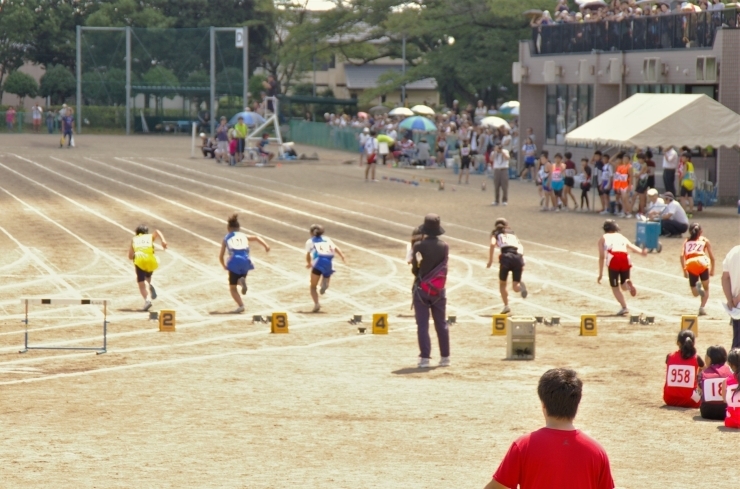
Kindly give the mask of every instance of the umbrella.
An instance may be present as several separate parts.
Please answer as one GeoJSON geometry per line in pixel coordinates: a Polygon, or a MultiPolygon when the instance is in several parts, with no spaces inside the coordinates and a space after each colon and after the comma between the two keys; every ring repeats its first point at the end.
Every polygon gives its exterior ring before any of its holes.
{"type": "Polygon", "coordinates": [[[371,107],[368,112],[372,114],[380,114],[387,113],[389,112],[389,108],[382,105],[378,105],[378,106],[371,107]]]}
{"type": "Polygon", "coordinates": [[[531,9],[524,12],[523,13],[524,17],[536,18],[541,16],[543,12],[542,10],[538,9],[531,9]]]}
{"type": "Polygon", "coordinates": [[[497,117],[493,116],[489,116],[482,119],[481,121],[481,125],[490,126],[496,128],[503,127],[507,129],[511,129],[509,125],[504,119],[497,117]]]}
{"type": "Polygon", "coordinates": [[[384,142],[390,144],[394,143],[395,142],[393,138],[385,134],[381,134],[377,136],[378,143],[379,142],[384,142]]]}
{"type": "Polygon", "coordinates": [[[684,2],[681,7],[681,11],[684,12],[699,12],[702,10],[699,6],[686,2],[684,2]]]}
{"type": "Polygon", "coordinates": [[[397,107],[390,111],[388,115],[395,116],[404,116],[409,117],[414,115],[414,112],[409,109],[405,107],[397,107]]]}
{"type": "Polygon", "coordinates": [[[607,7],[607,3],[605,1],[601,0],[591,0],[580,5],[581,10],[582,9],[598,9],[603,7],[607,7]]]}
{"type": "Polygon", "coordinates": [[[365,112],[358,112],[357,116],[360,118],[368,118],[368,114],[365,112]]]}
{"type": "Polygon", "coordinates": [[[413,113],[426,116],[434,116],[435,114],[435,110],[425,105],[417,105],[413,107],[412,106],[411,110],[413,113]]]}
{"type": "Polygon", "coordinates": [[[399,128],[409,130],[415,130],[431,132],[432,131],[436,131],[436,125],[432,121],[425,117],[419,116],[414,116],[406,119],[399,124],[399,128]]]}
{"type": "Polygon", "coordinates": [[[237,122],[239,117],[243,117],[244,123],[248,126],[254,126],[265,122],[264,118],[257,113],[249,111],[245,111],[237,114],[232,117],[228,124],[231,126],[235,125],[237,122]]]}
{"type": "Polygon", "coordinates": [[[500,109],[504,109],[518,107],[520,106],[520,103],[517,101],[509,101],[507,102],[506,102],[500,106],[500,109]]]}
{"type": "Polygon", "coordinates": [[[658,4],[665,4],[670,5],[670,1],[668,0],[640,0],[635,3],[638,5],[642,5],[655,3],[658,4]]]}

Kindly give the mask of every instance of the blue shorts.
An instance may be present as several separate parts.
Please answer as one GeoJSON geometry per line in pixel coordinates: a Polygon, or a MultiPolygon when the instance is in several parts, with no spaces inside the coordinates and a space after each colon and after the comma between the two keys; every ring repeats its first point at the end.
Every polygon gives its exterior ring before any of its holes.
{"type": "Polygon", "coordinates": [[[311,273],[314,275],[320,275],[326,278],[330,277],[334,272],[332,265],[332,259],[327,257],[319,257],[314,264],[311,273]]]}
{"type": "Polygon", "coordinates": [[[365,145],[361,144],[359,146],[359,152],[360,154],[364,154],[365,152],[364,146],[365,145]]]}
{"type": "Polygon", "coordinates": [[[555,191],[562,191],[564,187],[564,183],[561,181],[562,182],[552,183],[552,190],[555,191]]]}
{"type": "Polygon", "coordinates": [[[535,165],[535,158],[533,157],[529,157],[525,158],[525,165],[527,168],[534,167],[535,165]]]}
{"type": "Polygon", "coordinates": [[[551,190],[552,189],[548,186],[543,184],[542,186],[542,190],[546,192],[550,192],[551,190]]]}

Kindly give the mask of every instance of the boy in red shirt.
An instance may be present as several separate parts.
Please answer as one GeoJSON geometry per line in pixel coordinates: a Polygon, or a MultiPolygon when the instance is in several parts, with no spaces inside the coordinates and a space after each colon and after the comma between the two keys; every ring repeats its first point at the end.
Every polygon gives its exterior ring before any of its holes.
{"type": "Polygon", "coordinates": [[[597,442],[574,427],[573,423],[582,394],[582,382],[572,369],[550,369],[539,380],[538,391],[547,427],[523,436],[513,443],[491,481],[484,489],[613,489],[614,485],[606,452],[597,442]]]}

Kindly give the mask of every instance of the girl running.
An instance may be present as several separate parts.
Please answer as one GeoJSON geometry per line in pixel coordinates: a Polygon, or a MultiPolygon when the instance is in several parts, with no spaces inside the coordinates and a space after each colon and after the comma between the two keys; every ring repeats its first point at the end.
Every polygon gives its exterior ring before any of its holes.
{"type": "Polygon", "coordinates": [[[322,296],[328,288],[330,281],[330,276],[334,273],[332,262],[335,254],[339,256],[345,264],[346,262],[345,257],[339,248],[337,248],[331,240],[323,236],[324,232],[323,226],[315,224],[310,227],[310,233],[311,237],[306,241],[306,252],[307,268],[311,270],[310,281],[310,293],[314,303],[314,307],[312,312],[316,313],[320,311],[319,299],[317,289],[319,278],[322,278],[320,292],[322,296]]]}
{"type": "Polygon", "coordinates": [[[513,285],[514,292],[521,293],[522,298],[526,298],[528,294],[525,284],[521,280],[524,266],[523,247],[519,240],[509,227],[507,220],[503,218],[498,218],[495,223],[495,227],[491,234],[489,253],[489,260],[487,264],[487,269],[492,266],[495,250],[498,247],[500,251],[499,258],[499,278],[500,292],[504,305],[501,314],[507,314],[511,312],[508,302],[507,282],[509,271],[512,275],[513,285]]]}
{"type": "Polygon", "coordinates": [[[631,160],[629,154],[625,153],[617,157],[618,164],[613,177],[613,186],[616,196],[616,202],[621,204],[622,210],[619,212],[618,217],[627,218],[632,218],[631,209],[630,192],[632,169],[631,160]]]}
{"type": "Polygon", "coordinates": [[[685,278],[688,278],[693,297],[701,296],[701,302],[698,315],[706,315],[705,307],[709,297],[709,277],[714,275],[714,271],[715,261],[709,240],[702,236],[702,229],[699,223],[692,223],[689,227],[689,237],[685,240],[680,258],[681,265],[683,269],[685,278]]]}
{"type": "Polygon", "coordinates": [[[128,252],[128,257],[134,263],[138,286],[141,295],[145,300],[142,310],[146,311],[152,307],[152,301],[158,297],[155,289],[151,284],[152,275],[159,265],[159,261],[154,252],[154,242],[159,239],[164,250],[167,249],[167,243],[161,231],[155,229],[153,233],[149,233],[149,228],[145,225],[141,225],[137,227],[128,252]]]}
{"type": "Polygon", "coordinates": [[[598,243],[599,255],[599,275],[597,281],[600,285],[603,275],[603,269],[605,261],[608,269],[609,282],[614,296],[620,304],[621,308],[616,315],[621,317],[629,313],[622,290],[629,290],[631,296],[636,296],[637,292],[630,278],[631,261],[629,255],[630,250],[641,253],[644,257],[647,253],[647,249],[641,249],[634,245],[625,237],[619,233],[619,227],[613,219],[607,219],[603,225],[604,234],[598,243]]]}
{"type": "Polygon", "coordinates": [[[698,371],[704,367],[704,362],[696,353],[694,332],[687,330],[681,330],[678,335],[677,344],[680,349],[666,357],[666,378],[663,397],[666,405],[671,406],[691,408],[699,408],[701,398],[697,390],[698,371]]]}
{"type": "Polygon", "coordinates": [[[740,428],[740,389],[737,388],[740,381],[740,349],[734,349],[729,352],[727,362],[734,375],[728,377],[723,390],[725,394],[725,400],[727,407],[725,422],[725,427],[732,428],[740,428]]]}
{"type": "Polygon", "coordinates": [[[223,268],[228,271],[230,292],[232,297],[239,307],[233,311],[236,315],[245,311],[242,299],[237,291],[237,285],[241,285],[241,294],[245,296],[248,288],[246,282],[246,278],[249,271],[254,269],[250,256],[250,250],[249,243],[255,241],[261,244],[267,253],[271,249],[261,237],[248,235],[240,231],[240,224],[238,220],[238,214],[233,214],[227,221],[227,229],[228,233],[223,239],[219,256],[219,260],[223,268]],[[229,254],[228,260],[225,262],[224,258],[227,250],[229,254]]]}
{"type": "MultiPolygon", "coordinates": [[[[551,198],[552,208],[555,212],[559,212],[562,205],[562,200],[564,185],[565,166],[562,161],[562,157],[559,153],[555,155],[555,161],[551,168],[550,177],[551,198]]],[[[565,200],[566,209],[567,211],[567,200],[565,200]]]]}

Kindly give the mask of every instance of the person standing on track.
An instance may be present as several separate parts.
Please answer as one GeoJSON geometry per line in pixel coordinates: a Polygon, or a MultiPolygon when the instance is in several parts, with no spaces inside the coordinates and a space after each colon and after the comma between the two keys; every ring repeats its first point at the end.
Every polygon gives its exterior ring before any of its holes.
{"type": "Polygon", "coordinates": [[[525,284],[521,280],[524,266],[523,247],[521,243],[509,227],[506,218],[498,218],[495,223],[495,227],[491,234],[491,238],[489,250],[489,260],[487,264],[487,269],[492,266],[494,256],[496,247],[500,249],[499,260],[499,278],[500,292],[504,307],[500,314],[507,314],[511,312],[508,302],[507,282],[509,271],[512,275],[513,287],[514,292],[521,293],[522,298],[526,298],[528,294],[525,284]]]}
{"type": "Polygon", "coordinates": [[[726,301],[725,308],[732,319],[733,336],[731,349],[740,348],[740,316],[737,309],[740,304],[740,244],[732,248],[727,254],[723,262],[722,267],[723,272],[722,277],[722,286],[726,301]]]}
{"type": "Polygon", "coordinates": [[[577,167],[574,161],[572,161],[572,152],[564,152],[565,160],[564,164],[565,170],[563,201],[564,209],[569,210],[569,196],[574,204],[574,210],[578,210],[578,203],[573,193],[573,188],[575,184],[575,179],[577,167]]]}
{"type": "Polygon", "coordinates": [[[581,195],[580,212],[590,212],[590,208],[588,194],[591,189],[592,183],[592,169],[589,164],[589,160],[586,158],[581,158],[582,168],[580,188],[582,192],[581,195]]]}
{"type": "Polygon", "coordinates": [[[725,401],[727,406],[726,415],[724,423],[725,427],[738,429],[740,426],[740,390],[739,386],[740,382],[740,349],[732,349],[728,355],[727,362],[733,372],[732,376],[728,377],[723,387],[723,391],[725,394],[725,401]]]}
{"type": "Polygon", "coordinates": [[[62,130],[63,134],[60,143],[60,148],[62,148],[64,144],[64,139],[68,138],[67,148],[71,148],[73,143],[74,117],[74,112],[72,108],[65,108],[65,115],[61,118],[62,126],[62,130]]]}
{"type": "Polygon", "coordinates": [[[618,217],[625,218],[632,218],[630,193],[632,176],[632,167],[630,155],[628,153],[624,153],[616,156],[619,163],[614,173],[613,180],[613,186],[616,196],[617,203],[621,204],[621,210],[618,214],[618,217]]]}
{"type": "Polygon", "coordinates": [[[549,155],[547,151],[542,151],[539,162],[539,166],[536,173],[536,183],[539,187],[539,193],[541,198],[540,203],[540,211],[548,211],[551,197],[550,177],[550,173],[552,169],[552,165],[549,161],[548,157],[549,155]]]}
{"type": "Polygon", "coordinates": [[[241,286],[241,295],[245,295],[248,289],[246,279],[248,272],[255,268],[250,258],[249,242],[258,242],[263,246],[266,252],[270,252],[270,248],[267,244],[261,237],[248,235],[240,231],[240,224],[238,220],[238,214],[233,214],[227,221],[227,229],[228,233],[224,238],[222,242],[219,256],[219,260],[223,268],[228,271],[228,275],[230,291],[232,297],[238,306],[233,312],[237,314],[244,312],[244,304],[237,290],[237,285],[241,286]],[[229,255],[228,260],[224,261],[227,250],[229,255]]]}
{"type": "Polygon", "coordinates": [[[236,144],[236,163],[241,163],[244,157],[244,153],[246,149],[246,138],[248,134],[248,129],[243,117],[239,116],[236,123],[233,128],[235,134],[236,144]]]}
{"type": "Polygon", "coordinates": [[[598,182],[598,194],[600,197],[602,208],[601,215],[607,215],[611,213],[610,208],[610,194],[612,189],[613,179],[613,167],[610,161],[610,156],[607,154],[603,154],[601,160],[601,167],[597,170],[598,182]]]}
{"type": "Polygon", "coordinates": [[[128,257],[134,263],[137,281],[140,293],[144,300],[143,310],[146,311],[152,307],[152,301],[158,297],[155,289],[151,284],[152,275],[159,265],[159,261],[154,252],[154,244],[157,239],[161,240],[162,248],[166,250],[168,246],[166,240],[161,232],[155,229],[153,233],[149,233],[149,228],[145,225],[141,225],[136,228],[134,237],[129,248],[128,257]]]}
{"type": "Polygon", "coordinates": [[[552,208],[555,212],[559,212],[562,206],[562,200],[564,185],[564,180],[565,166],[562,161],[562,157],[559,153],[555,155],[555,161],[551,168],[549,186],[551,190],[551,194],[552,208]]]}
{"type": "Polygon", "coordinates": [[[312,312],[317,313],[320,311],[319,294],[323,295],[329,287],[330,283],[330,277],[334,272],[332,264],[333,259],[336,253],[346,264],[346,258],[341,251],[330,239],[323,236],[325,227],[315,224],[310,227],[310,233],[311,237],[307,240],[305,247],[306,251],[307,268],[311,270],[310,281],[310,295],[315,304],[312,312]],[[318,282],[321,277],[321,282],[320,291],[317,293],[318,282]]]}
{"type": "Polygon", "coordinates": [[[599,272],[597,283],[601,283],[605,262],[607,266],[609,282],[614,296],[620,304],[621,308],[616,315],[621,316],[627,315],[629,311],[622,291],[629,290],[631,296],[636,296],[637,292],[630,278],[631,261],[629,255],[630,250],[641,253],[644,257],[647,253],[647,249],[641,249],[631,243],[628,239],[618,232],[620,228],[614,220],[608,218],[603,225],[604,234],[598,243],[599,255],[599,272]]]}
{"type": "Polygon", "coordinates": [[[371,177],[372,181],[376,181],[375,176],[377,161],[377,156],[379,145],[375,131],[371,129],[369,137],[365,141],[365,152],[367,165],[365,171],[365,182],[369,181],[369,177],[371,177]]]}
{"type": "Polygon", "coordinates": [[[431,359],[431,341],[429,333],[429,318],[431,313],[438,339],[441,358],[439,364],[440,368],[450,366],[450,346],[448,325],[446,319],[446,288],[447,268],[449,252],[448,245],[438,237],[445,233],[441,225],[440,215],[429,214],[425,216],[421,232],[424,238],[413,246],[412,272],[415,277],[413,289],[413,305],[417,327],[417,335],[420,352],[418,368],[429,368],[431,359]]]}
{"type": "Polygon", "coordinates": [[[698,314],[701,316],[706,315],[705,308],[709,298],[709,280],[710,276],[714,276],[715,260],[709,240],[703,237],[702,233],[702,229],[699,223],[692,223],[689,227],[689,237],[684,242],[680,260],[684,275],[688,279],[693,297],[701,296],[701,302],[698,314]]]}
{"type": "Polygon", "coordinates": [[[494,193],[495,199],[492,204],[495,206],[499,205],[500,199],[504,207],[508,205],[509,171],[509,166],[510,156],[508,151],[502,148],[501,144],[496,144],[491,154],[491,158],[493,161],[493,177],[494,193]]]}
{"type": "Polygon", "coordinates": [[[471,162],[471,149],[469,143],[467,139],[463,139],[462,145],[460,149],[460,159],[461,161],[459,173],[458,185],[462,184],[463,174],[465,177],[465,184],[468,185],[469,183],[470,168],[471,162]]]}

